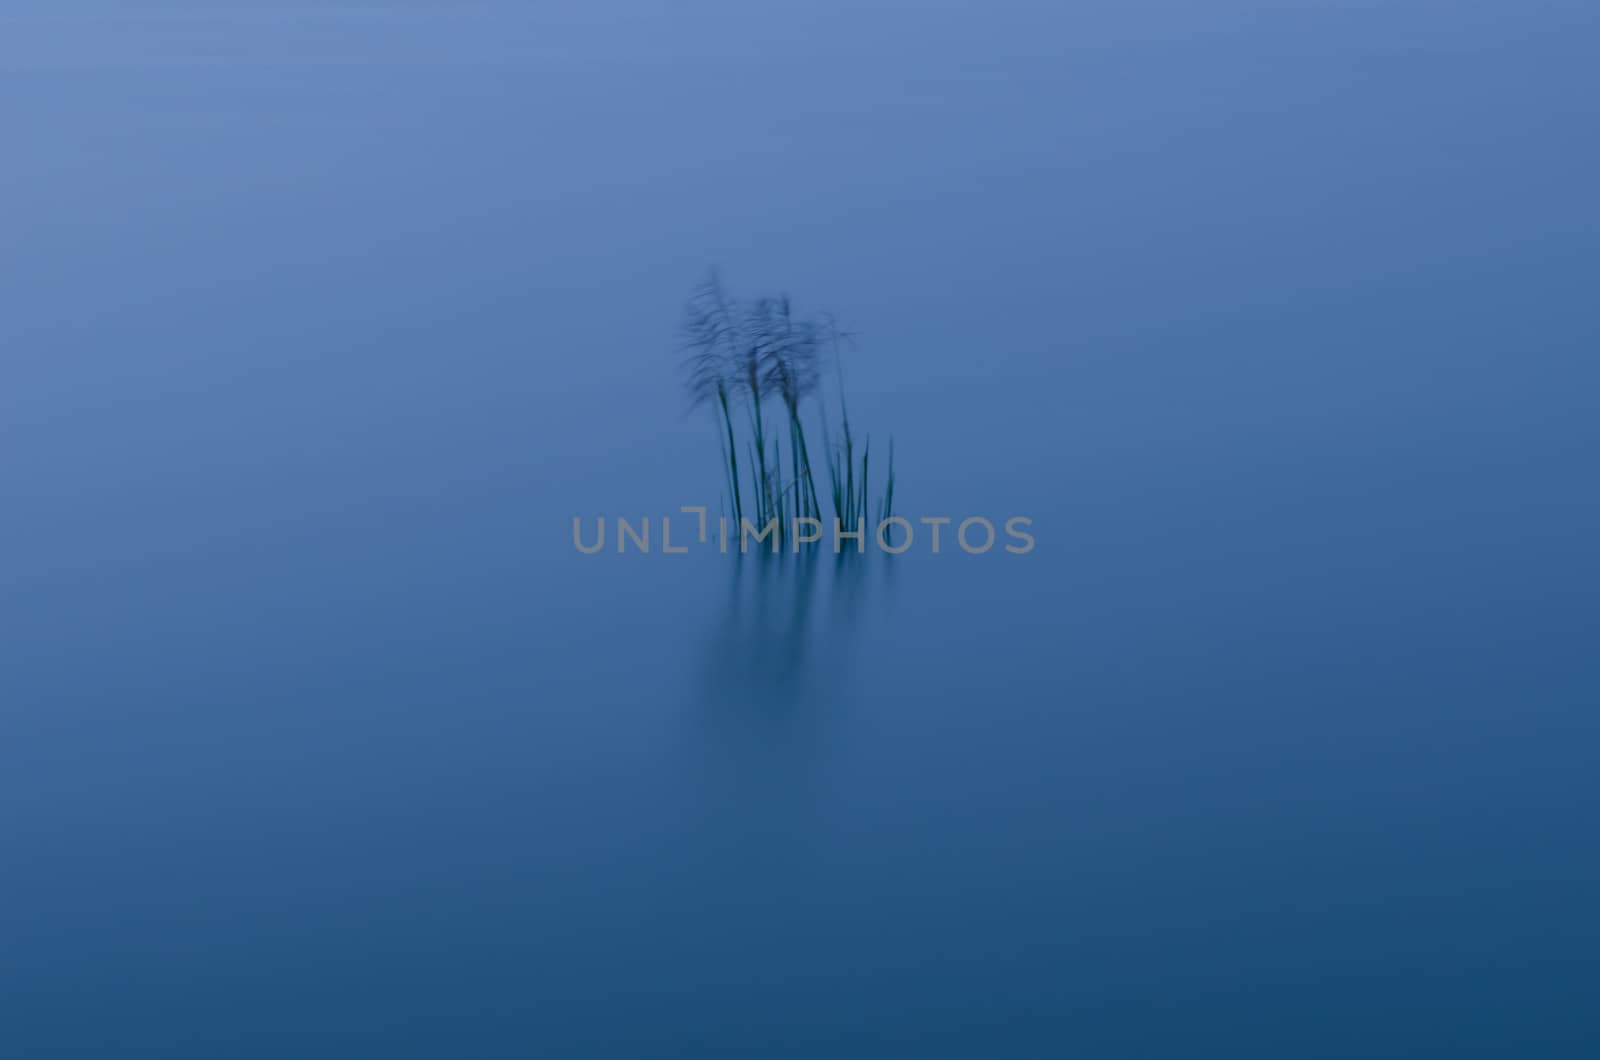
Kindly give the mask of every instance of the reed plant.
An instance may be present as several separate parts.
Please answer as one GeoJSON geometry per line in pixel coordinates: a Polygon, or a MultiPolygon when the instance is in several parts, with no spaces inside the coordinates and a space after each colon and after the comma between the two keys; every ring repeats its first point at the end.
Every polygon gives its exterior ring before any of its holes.
{"type": "MultiPolygon", "coordinates": [[[[843,354],[854,338],[827,316],[814,319],[797,316],[787,295],[740,302],[728,296],[716,271],[711,271],[686,302],[683,327],[686,385],[692,407],[711,406],[715,419],[724,486],[737,526],[748,516],[759,530],[775,519],[780,546],[788,537],[794,518],[825,519],[806,431],[807,407],[814,407],[821,426],[832,516],[848,531],[866,523],[870,512],[870,436],[864,441],[858,462],[844,386],[843,354]],[[842,439],[836,447],[831,436],[827,406],[820,384],[824,348],[830,353],[835,371],[842,439]],[[787,427],[787,462],[783,435],[770,431],[763,407],[774,398],[781,404],[787,427]],[[747,508],[739,458],[742,432],[751,503],[747,508]]],[[[869,533],[894,513],[893,443],[891,438],[886,480],[869,533]]]]}

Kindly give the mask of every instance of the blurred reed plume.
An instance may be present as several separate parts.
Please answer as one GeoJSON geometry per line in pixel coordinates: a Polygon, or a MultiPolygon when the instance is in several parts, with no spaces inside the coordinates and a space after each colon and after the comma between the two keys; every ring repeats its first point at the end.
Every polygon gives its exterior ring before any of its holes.
{"type": "MultiPolygon", "coordinates": [[[[814,404],[821,426],[832,516],[848,531],[869,520],[869,438],[862,445],[859,464],[845,396],[842,354],[853,338],[828,316],[812,319],[796,316],[787,296],[738,301],[729,297],[714,269],[694,290],[686,303],[683,328],[686,386],[693,407],[711,405],[716,416],[724,489],[736,523],[748,517],[758,529],[776,519],[779,544],[793,531],[793,518],[824,519],[805,424],[805,407],[814,404]],[[843,439],[834,446],[821,382],[823,350],[832,356],[843,439]],[[783,436],[770,430],[764,407],[773,398],[781,404],[787,427],[787,462],[783,436]],[[746,482],[741,480],[740,435],[744,437],[746,482]]],[[[886,483],[868,532],[893,514],[893,445],[891,439],[886,483]]]]}

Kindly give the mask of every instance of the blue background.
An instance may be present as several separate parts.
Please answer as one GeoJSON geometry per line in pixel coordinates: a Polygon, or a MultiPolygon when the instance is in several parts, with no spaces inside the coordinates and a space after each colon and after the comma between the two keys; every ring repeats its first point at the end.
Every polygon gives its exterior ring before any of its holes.
{"type": "Polygon", "coordinates": [[[1600,794],[1597,650],[1600,10],[1588,2],[701,3],[131,3],[7,0],[0,25],[0,1055],[18,1057],[859,1056],[1592,1057],[1600,1047],[1600,794]],[[808,562],[575,553],[571,517],[659,515],[719,499],[714,427],[681,400],[674,331],[689,286],[715,262],[738,293],[787,292],[862,333],[847,367],[857,425],[896,442],[897,497],[905,514],[1033,518],[1035,552],[808,562]]]}

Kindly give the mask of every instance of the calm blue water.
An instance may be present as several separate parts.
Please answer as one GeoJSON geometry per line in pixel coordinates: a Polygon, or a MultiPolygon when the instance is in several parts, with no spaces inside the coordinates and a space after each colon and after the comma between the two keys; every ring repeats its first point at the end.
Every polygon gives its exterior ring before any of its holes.
{"type": "Polygon", "coordinates": [[[1600,849],[1596,287],[1600,14],[1574,2],[913,4],[120,4],[13,0],[0,14],[0,1054],[7,1057],[1593,1057],[1600,1046],[1600,849]],[[719,499],[714,427],[680,400],[673,332],[688,288],[714,262],[741,294],[784,291],[861,332],[846,368],[858,427],[895,440],[898,506],[908,515],[1032,517],[1035,552],[808,560],[575,553],[571,518],[659,516],[719,499]]]}

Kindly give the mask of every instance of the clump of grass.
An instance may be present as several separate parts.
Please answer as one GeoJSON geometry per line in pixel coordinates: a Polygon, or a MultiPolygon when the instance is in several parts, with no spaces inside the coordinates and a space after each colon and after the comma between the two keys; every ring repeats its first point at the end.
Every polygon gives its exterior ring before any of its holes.
{"type": "MultiPolygon", "coordinates": [[[[813,319],[796,316],[787,296],[739,302],[728,297],[715,270],[689,296],[684,319],[686,387],[693,407],[711,405],[716,415],[722,474],[736,525],[749,514],[758,529],[775,519],[780,544],[791,531],[793,518],[825,519],[805,429],[805,406],[814,405],[821,424],[832,514],[847,531],[867,522],[869,510],[870,437],[864,440],[858,465],[844,387],[843,352],[854,339],[829,316],[813,319]],[[827,405],[820,392],[822,349],[832,352],[843,438],[836,447],[830,435],[827,405]],[[787,423],[788,459],[785,463],[783,436],[769,433],[763,406],[774,397],[781,403],[787,423]],[[745,433],[746,469],[752,502],[747,509],[740,474],[739,435],[745,433]]],[[[893,443],[891,439],[887,479],[870,532],[893,513],[893,443]]]]}

